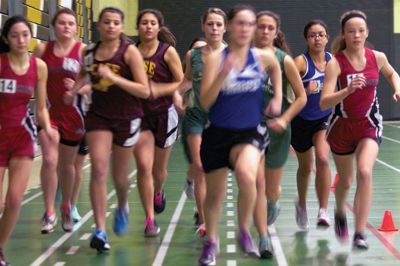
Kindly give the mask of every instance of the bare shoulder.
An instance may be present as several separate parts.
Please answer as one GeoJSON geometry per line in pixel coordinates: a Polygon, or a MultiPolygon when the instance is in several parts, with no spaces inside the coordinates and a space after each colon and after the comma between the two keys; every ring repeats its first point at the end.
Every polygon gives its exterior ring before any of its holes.
{"type": "Polygon", "coordinates": [[[164,55],[165,60],[170,61],[168,60],[172,60],[178,58],[179,58],[179,56],[177,51],[174,46],[169,46],[166,51],[164,55]]]}
{"type": "Polygon", "coordinates": [[[385,53],[375,50],[373,50],[373,52],[377,61],[377,62],[379,66],[379,69],[383,65],[388,61],[386,56],[385,53]]]}
{"type": "Polygon", "coordinates": [[[139,51],[135,44],[130,44],[127,48],[125,52],[124,56],[126,60],[126,61],[135,60],[135,58],[142,58],[142,56],[139,51]]]}
{"type": "Polygon", "coordinates": [[[86,51],[88,46],[87,45],[87,44],[81,42],[80,45],[80,54],[84,54],[86,51]]]}
{"type": "Polygon", "coordinates": [[[299,55],[294,58],[294,62],[296,66],[299,71],[299,72],[304,73],[306,71],[307,65],[305,58],[303,54],[299,55]]]}
{"type": "Polygon", "coordinates": [[[269,49],[265,49],[253,48],[256,53],[258,53],[261,59],[264,60],[270,60],[275,58],[275,55],[273,50],[269,49]]]}
{"type": "Polygon", "coordinates": [[[47,43],[49,42],[41,42],[37,43],[37,44],[34,49],[33,54],[38,57],[42,57],[47,46],[47,43]]]}
{"type": "Polygon", "coordinates": [[[35,57],[37,66],[40,71],[43,69],[47,69],[47,65],[41,58],[35,57]]]}

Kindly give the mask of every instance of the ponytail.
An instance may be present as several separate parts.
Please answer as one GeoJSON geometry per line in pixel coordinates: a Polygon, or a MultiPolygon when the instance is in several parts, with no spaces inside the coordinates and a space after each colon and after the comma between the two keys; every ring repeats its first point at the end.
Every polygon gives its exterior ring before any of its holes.
{"type": "Polygon", "coordinates": [[[169,29],[169,28],[165,26],[161,26],[163,27],[160,27],[160,30],[158,34],[158,40],[162,42],[166,43],[174,47],[176,47],[176,38],[169,29]]]}
{"type": "Polygon", "coordinates": [[[332,54],[335,54],[345,49],[346,48],[346,44],[344,39],[343,39],[341,35],[338,35],[334,40],[332,44],[332,46],[331,50],[332,54]]]}
{"type": "Polygon", "coordinates": [[[278,30],[277,35],[274,40],[273,43],[274,46],[282,50],[288,54],[291,55],[291,52],[287,42],[286,41],[285,34],[280,30],[278,30]]]}

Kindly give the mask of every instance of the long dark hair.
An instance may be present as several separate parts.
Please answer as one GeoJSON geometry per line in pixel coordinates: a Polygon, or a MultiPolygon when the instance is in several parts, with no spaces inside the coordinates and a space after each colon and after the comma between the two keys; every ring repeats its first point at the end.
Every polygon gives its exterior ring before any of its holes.
{"type": "Polygon", "coordinates": [[[264,11],[261,11],[257,13],[256,17],[257,21],[260,17],[264,16],[268,16],[274,19],[276,23],[277,35],[274,39],[273,41],[273,45],[278,48],[284,51],[291,56],[291,52],[288,44],[286,40],[285,35],[281,30],[281,20],[279,15],[271,11],[267,10],[264,11]]]}
{"type": "Polygon", "coordinates": [[[250,5],[242,4],[238,4],[240,5],[236,5],[231,9],[230,9],[227,15],[227,18],[228,22],[229,22],[234,19],[235,16],[240,12],[244,10],[248,10],[252,12],[256,17],[256,10],[250,5]]]}
{"type": "MultiPolygon", "coordinates": [[[[104,7],[100,13],[99,12],[98,21],[100,22],[102,18],[105,13],[114,13],[119,15],[121,19],[121,22],[124,23],[124,12],[121,10],[115,7],[104,7]]],[[[124,34],[126,33],[121,33],[120,37],[123,41],[124,40],[131,42],[131,40],[124,34]]]]}
{"type": "Polygon", "coordinates": [[[2,30],[1,29],[0,48],[0,53],[7,52],[11,51],[9,45],[5,42],[11,29],[14,25],[18,23],[22,23],[26,25],[27,26],[29,30],[31,35],[32,35],[32,31],[31,26],[28,20],[24,17],[20,15],[16,15],[16,16],[9,17],[4,24],[2,30]]]}
{"type": "Polygon", "coordinates": [[[158,22],[160,29],[159,33],[158,34],[158,40],[162,42],[168,43],[170,45],[174,47],[176,46],[176,38],[173,34],[165,24],[164,16],[162,14],[159,10],[153,9],[144,9],[139,12],[136,22],[136,26],[138,29],[142,16],[148,13],[153,14],[156,18],[158,22]]]}

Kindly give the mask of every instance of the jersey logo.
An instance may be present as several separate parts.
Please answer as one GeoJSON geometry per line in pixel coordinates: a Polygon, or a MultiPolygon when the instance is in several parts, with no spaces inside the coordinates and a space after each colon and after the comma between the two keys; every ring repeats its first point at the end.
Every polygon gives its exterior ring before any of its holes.
{"type": "Polygon", "coordinates": [[[76,59],[68,58],[64,58],[63,63],[63,69],[74,73],[78,73],[80,68],[80,64],[79,63],[76,59]]]}
{"type": "Polygon", "coordinates": [[[350,84],[354,78],[355,79],[357,77],[362,76],[360,77],[364,77],[363,73],[357,73],[353,74],[348,74],[346,77],[347,81],[347,85],[351,85],[350,84]]]}
{"type": "Polygon", "coordinates": [[[7,93],[12,94],[16,93],[17,84],[15,79],[0,79],[0,93],[7,93]]]}
{"type": "Polygon", "coordinates": [[[110,86],[114,84],[112,81],[107,78],[103,78],[105,77],[101,78],[99,82],[95,84],[92,85],[94,89],[105,92],[107,92],[110,86]]]}
{"type": "Polygon", "coordinates": [[[311,88],[310,93],[311,94],[317,94],[321,92],[323,85],[323,83],[319,80],[311,80],[309,86],[311,86],[315,88],[311,88]]]}
{"type": "Polygon", "coordinates": [[[148,60],[145,60],[144,63],[144,67],[146,72],[148,76],[148,78],[150,81],[153,77],[155,73],[156,65],[157,64],[153,62],[148,60]]]}

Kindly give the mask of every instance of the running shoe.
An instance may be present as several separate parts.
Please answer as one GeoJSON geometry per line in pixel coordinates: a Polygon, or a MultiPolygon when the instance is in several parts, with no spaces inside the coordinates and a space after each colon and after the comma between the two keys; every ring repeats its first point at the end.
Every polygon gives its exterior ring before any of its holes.
{"type": "Polygon", "coordinates": [[[41,221],[42,225],[41,232],[42,234],[46,234],[50,233],[54,231],[54,228],[57,223],[57,218],[55,213],[49,216],[46,211],[43,216],[41,221]]]}
{"type": "Polygon", "coordinates": [[[160,233],[160,229],[155,219],[151,219],[150,217],[147,217],[145,225],[144,236],[147,237],[152,237],[156,236],[160,233]]]}
{"type": "Polygon", "coordinates": [[[99,229],[97,229],[93,232],[92,237],[90,244],[90,247],[97,250],[99,252],[109,251],[111,247],[110,246],[108,239],[107,233],[106,232],[99,229]]]}
{"type": "Polygon", "coordinates": [[[335,210],[335,215],[334,219],[335,223],[335,233],[340,242],[347,242],[348,240],[348,231],[347,220],[345,214],[342,218],[335,210]]]}
{"type": "Polygon", "coordinates": [[[187,198],[192,199],[194,198],[194,182],[190,180],[187,178],[184,185],[185,193],[187,197],[187,198]]]}
{"type": "Polygon", "coordinates": [[[154,198],[154,211],[158,214],[162,213],[164,211],[166,204],[166,199],[164,191],[160,191],[162,192],[155,193],[154,198]]]}
{"type": "Polygon", "coordinates": [[[12,265],[8,263],[5,259],[4,254],[1,248],[0,251],[0,266],[8,266],[12,265]]]}
{"type": "Polygon", "coordinates": [[[309,224],[308,215],[307,206],[301,206],[298,201],[295,203],[296,213],[296,222],[298,226],[302,229],[306,230],[309,228],[309,224]]]}
{"type": "Polygon", "coordinates": [[[365,235],[361,233],[357,233],[357,231],[354,235],[353,242],[353,249],[362,250],[360,251],[367,250],[368,250],[369,246],[367,241],[365,235]]]}
{"type": "Polygon", "coordinates": [[[65,209],[61,209],[61,223],[62,229],[66,232],[71,232],[73,229],[74,223],[71,216],[71,209],[69,208],[65,209]]]}
{"type": "Polygon", "coordinates": [[[71,205],[71,213],[72,219],[74,223],[78,223],[81,219],[81,217],[77,209],[76,205],[71,205]]]}
{"type": "Polygon", "coordinates": [[[198,261],[200,266],[211,265],[216,265],[217,244],[216,242],[209,240],[205,240],[203,246],[202,254],[201,255],[198,261]]]}
{"type": "Polygon", "coordinates": [[[114,232],[117,236],[121,236],[125,234],[128,228],[128,220],[129,212],[127,207],[117,207],[114,214],[113,226],[113,230],[114,232]]]}
{"type": "Polygon", "coordinates": [[[273,256],[273,248],[270,239],[266,236],[260,238],[259,246],[259,250],[260,258],[263,259],[271,259],[273,256]]]}
{"type": "Polygon", "coordinates": [[[239,245],[244,253],[246,253],[250,255],[251,256],[259,257],[259,254],[258,249],[255,244],[250,234],[247,230],[241,229],[238,236],[239,245]]]}
{"type": "Polygon", "coordinates": [[[329,227],[331,223],[327,209],[323,208],[320,208],[318,213],[317,220],[317,226],[320,227],[325,227],[325,228],[329,227]]]}
{"type": "Polygon", "coordinates": [[[277,202],[270,204],[266,205],[268,206],[267,213],[267,225],[271,225],[275,222],[278,217],[280,213],[280,205],[278,201],[277,202]]]}

